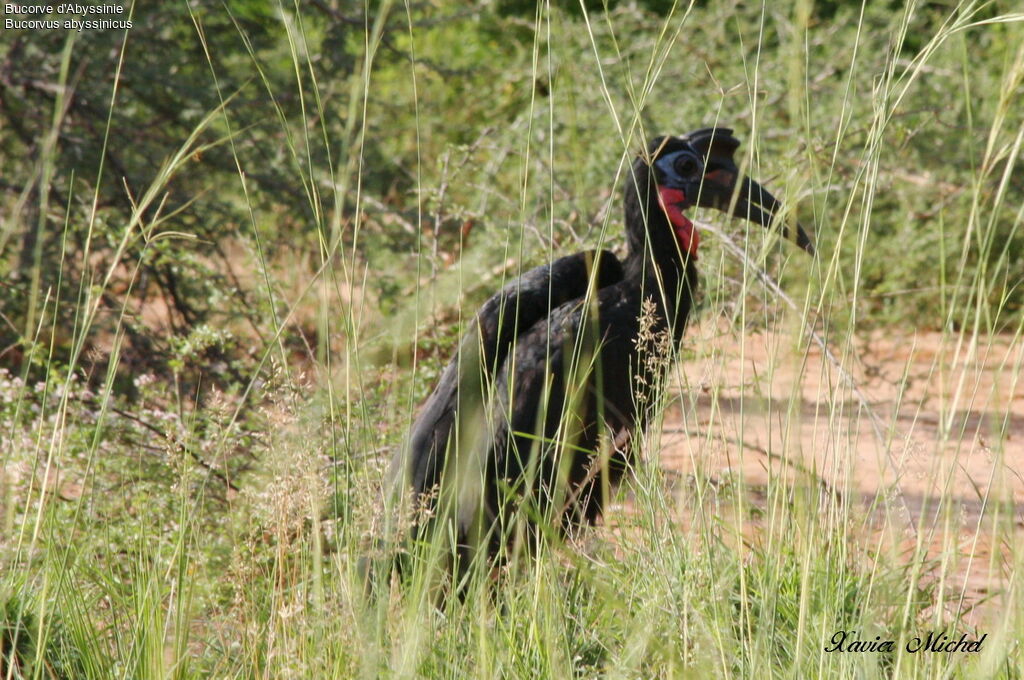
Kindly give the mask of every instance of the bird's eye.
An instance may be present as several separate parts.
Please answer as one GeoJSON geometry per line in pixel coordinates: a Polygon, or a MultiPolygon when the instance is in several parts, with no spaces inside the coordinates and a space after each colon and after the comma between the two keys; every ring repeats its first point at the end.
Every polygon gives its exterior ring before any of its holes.
{"type": "Polygon", "coordinates": [[[686,153],[682,153],[674,162],[674,169],[677,174],[683,177],[692,177],[700,174],[702,163],[694,156],[686,153]]]}

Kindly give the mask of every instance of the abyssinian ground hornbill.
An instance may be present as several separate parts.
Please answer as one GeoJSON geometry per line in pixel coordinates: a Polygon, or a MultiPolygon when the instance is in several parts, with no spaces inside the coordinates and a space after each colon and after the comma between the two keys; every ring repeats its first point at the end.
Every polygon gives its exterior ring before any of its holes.
{"type": "MultiPolygon", "coordinates": [[[[622,263],[609,251],[576,253],[527,272],[485,303],[416,420],[407,446],[397,454],[392,464],[395,498],[412,499],[415,545],[432,547],[449,564],[454,555],[461,573],[481,550],[489,558],[507,559],[513,546],[527,547],[545,529],[560,533],[594,520],[628,463],[631,436],[643,430],[648,409],[654,407],[668,362],[667,353],[681,341],[695,292],[698,233],[683,211],[692,206],[716,207],[769,228],[779,207],[778,201],[751,179],[741,178],[733,156],[740,143],[727,128],[706,128],[678,137],[656,138],[634,163],[625,183],[625,224],[629,254],[622,263]]],[[[813,254],[807,234],[797,225],[796,245],[813,254]]]]}

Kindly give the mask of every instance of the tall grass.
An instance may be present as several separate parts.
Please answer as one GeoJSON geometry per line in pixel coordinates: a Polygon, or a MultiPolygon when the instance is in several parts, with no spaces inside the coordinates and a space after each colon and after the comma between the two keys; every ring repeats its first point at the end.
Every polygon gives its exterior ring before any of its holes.
{"type": "MultiPolygon", "coordinates": [[[[826,22],[809,2],[756,7],[676,5],[662,17],[631,7],[575,12],[540,5],[533,16],[510,17],[491,9],[438,26],[420,6],[382,3],[348,39],[361,46],[348,82],[328,89],[317,55],[331,47],[300,6],[279,6],[274,27],[302,114],[289,118],[266,56],[236,21],[253,78],[239,93],[221,91],[218,46],[207,42],[202,11],[190,11],[197,44],[221,104],[203,115],[136,198],[127,224],[104,224],[93,198],[79,290],[31,288],[22,373],[0,369],[0,504],[0,669],[3,678],[560,677],[1020,677],[1024,634],[1020,547],[1022,345],[1020,172],[1023,15],[997,4],[840,7],[826,22]],[[626,168],[646,138],[706,124],[736,127],[744,169],[786,199],[787,211],[814,230],[820,254],[811,262],[768,232],[703,213],[702,301],[651,426],[636,442],[637,464],[599,527],[543,547],[494,575],[481,571],[461,597],[439,598],[430,573],[382,581],[368,598],[358,560],[381,549],[384,470],[479,301],[538,262],[597,244],[621,250],[620,197],[626,168]],[[161,203],[192,160],[213,148],[229,148],[238,184],[212,187],[245,208],[237,259],[267,310],[237,390],[179,381],[189,363],[234,327],[196,329],[179,342],[169,381],[119,365],[137,273],[159,244],[191,247],[161,203]],[[236,99],[267,101],[285,144],[278,151],[309,208],[308,240],[291,249],[273,241],[276,215],[255,196],[243,130],[232,116],[236,99]],[[412,196],[374,195],[366,141],[377,134],[416,188],[412,196]],[[929,634],[986,639],[979,653],[910,653],[907,645],[929,634]],[[507,88],[528,88],[528,97],[506,98],[472,68],[492,51],[508,64],[507,88]],[[839,630],[861,640],[895,640],[893,652],[829,652],[839,630]],[[888,342],[900,375],[873,376],[871,346],[888,342]],[[93,271],[88,258],[94,238],[115,243],[109,268],[93,271]],[[285,337],[301,326],[317,329],[301,360],[285,337]],[[104,377],[84,379],[87,352],[107,352],[104,377]],[[104,294],[121,285],[115,323],[106,324],[104,294]],[[409,60],[377,62],[384,37],[409,60]],[[59,328],[58,304],[74,303],[74,328],[59,328]],[[508,43],[498,45],[486,22],[506,28],[508,43]],[[130,403],[120,393],[126,375],[133,381],[130,403]],[[340,140],[325,121],[344,119],[340,140]],[[494,103],[463,101],[475,91],[494,103]]],[[[60,163],[52,135],[39,146],[36,180],[45,190],[60,163]]],[[[37,228],[71,233],[72,208],[58,221],[44,189],[37,228]]],[[[71,79],[75,42],[68,40],[61,84],[71,79]]],[[[23,225],[5,220],[1,249],[23,225]]],[[[109,108],[125,106],[115,85],[109,108]]]]}

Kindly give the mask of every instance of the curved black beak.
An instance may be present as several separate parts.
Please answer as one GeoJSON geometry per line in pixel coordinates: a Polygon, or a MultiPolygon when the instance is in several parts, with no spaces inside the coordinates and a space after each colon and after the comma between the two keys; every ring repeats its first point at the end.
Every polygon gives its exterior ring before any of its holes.
{"type": "MultiPolygon", "coordinates": [[[[705,159],[705,170],[700,186],[688,186],[687,196],[698,196],[697,205],[727,211],[735,198],[732,214],[771,228],[781,206],[779,201],[756,182],[748,178],[741,179],[733,156],[741,143],[728,128],[707,127],[693,131],[684,136],[694,150],[705,159]]],[[[798,246],[813,256],[815,250],[805,230],[799,224],[795,225],[796,232],[795,240],[786,224],[778,224],[778,228],[787,240],[794,240],[798,246]]]]}
{"type": "Polygon", "coordinates": [[[795,240],[796,245],[813,256],[815,251],[809,237],[801,225],[796,224],[796,234],[794,238],[785,224],[773,224],[782,205],[773,195],[752,179],[745,177],[737,182],[738,174],[735,168],[718,167],[708,169],[698,193],[697,205],[727,211],[735,193],[735,203],[732,214],[769,228],[778,228],[787,240],[795,240]]]}
{"type": "MultiPolygon", "coordinates": [[[[772,223],[781,206],[780,202],[769,192],[752,179],[745,177],[741,183],[739,194],[733,214],[738,217],[742,217],[768,228],[772,227],[772,223]]],[[[796,234],[795,239],[796,245],[813,256],[815,251],[813,246],[806,232],[799,223],[795,223],[796,234]]],[[[779,224],[778,228],[786,240],[794,240],[789,228],[784,224],[779,224]]]]}

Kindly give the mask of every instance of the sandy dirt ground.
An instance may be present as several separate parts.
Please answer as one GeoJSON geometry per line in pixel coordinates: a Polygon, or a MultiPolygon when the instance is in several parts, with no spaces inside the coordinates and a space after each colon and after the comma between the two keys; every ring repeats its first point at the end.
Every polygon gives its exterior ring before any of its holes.
{"type": "Polygon", "coordinates": [[[896,337],[878,331],[847,346],[831,347],[829,357],[817,346],[799,350],[793,333],[765,332],[736,336],[720,324],[706,323],[688,332],[686,344],[697,356],[680,363],[674,379],[680,398],[667,414],[658,448],[662,468],[672,477],[740,481],[751,506],[764,505],[770,478],[785,479],[787,484],[810,484],[851,504],[872,532],[887,534],[897,554],[912,555],[917,545],[931,557],[956,554],[951,567],[947,558],[945,576],[956,597],[962,596],[966,620],[977,625],[992,613],[1011,560],[1008,543],[1024,539],[1024,348],[1011,337],[972,338],[931,332],[896,337]]]}

